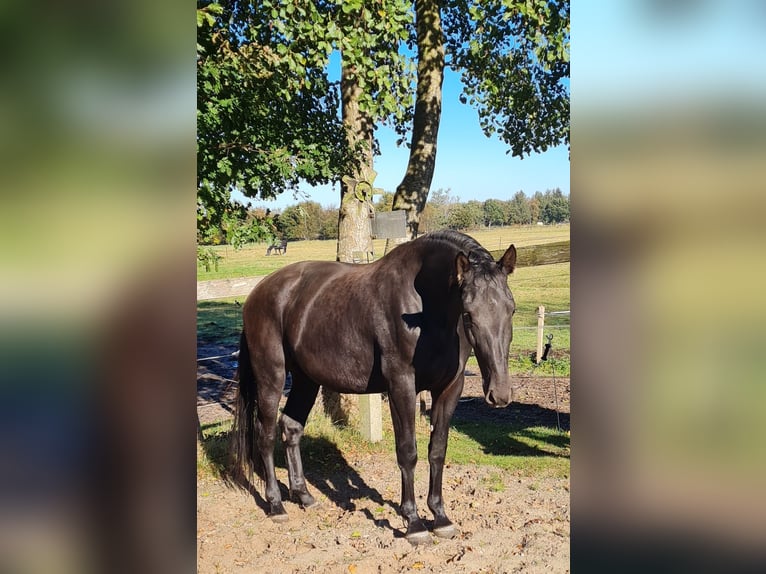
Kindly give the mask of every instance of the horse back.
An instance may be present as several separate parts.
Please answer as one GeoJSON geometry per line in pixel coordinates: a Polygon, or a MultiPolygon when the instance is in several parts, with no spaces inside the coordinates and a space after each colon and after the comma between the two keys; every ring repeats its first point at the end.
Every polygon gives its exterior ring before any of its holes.
{"type": "Polygon", "coordinates": [[[431,274],[419,257],[395,258],[390,255],[371,264],[359,265],[331,262],[299,262],[273,273],[256,286],[244,305],[245,331],[260,343],[261,353],[266,349],[281,356],[270,359],[285,362],[287,369],[299,369],[315,382],[342,392],[361,393],[382,391],[386,381],[414,369],[425,375],[421,380],[451,379],[458,368],[456,337],[454,328],[436,326],[430,319],[443,314],[441,300],[430,315],[423,299],[430,298],[419,284],[418,273],[431,274]]]}
{"type": "Polygon", "coordinates": [[[406,287],[408,282],[400,277],[380,278],[378,261],[367,266],[330,262],[300,262],[273,273],[256,286],[244,305],[245,328],[257,331],[263,345],[269,345],[263,338],[263,332],[268,332],[271,340],[278,338],[288,368],[298,368],[317,383],[344,392],[360,393],[379,391],[383,354],[388,360],[398,356],[406,363],[407,348],[414,349],[416,338],[407,339],[407,326],[400,317],[408,310],[417,312],[419,301],[406,287]]]}

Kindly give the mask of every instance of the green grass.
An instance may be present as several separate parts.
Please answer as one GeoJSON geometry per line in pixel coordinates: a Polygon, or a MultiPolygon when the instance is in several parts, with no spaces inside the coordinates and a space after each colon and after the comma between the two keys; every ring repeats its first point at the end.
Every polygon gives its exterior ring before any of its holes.
{"type": "MultiPolygon", "coordinates": [[[[516,476],[551,477],[568,477],[570,470],[570,441],[568,432],[546,427],[525,427],[522,422],[511,419],[506,423],[452,422],[446,460],[450,464],[461,464],[493,467],[516,476]]],[[[361,455],[384,455],[395,456],[394,434],[388,404],[383,402],[383,441],[371,444],[353,427],[336,426],[317,408],[311,413],[302,443],[302,449],[305,468],[313,472],[346,472],[348,465],[347,460],[357,458],[361,455]]],[[[209,476],[220,476],[223,469],[231,420],[203,426],[205,453],[198,457],[198,471],[209,476]]],[[[419,416],[416,426],[418,457],[422,464],[427,464],[427,452],[429,437],[429,421],[419,416]]],[[[491,490],[500,491],[504,488],[500,475],[492,474],[488,485],[491,490]]],[[[278,440],[275,455],[276,466],[285,468],[283,446],[278,440]]]]}
{"type": "MultiPolygon", "coordinates": [[[[290,263],[307,260],[335,261],[337,245],[336,240],[289,241],[286,255],[265,255],[267,247],[266,243],[251,245],[238,250],[226,245],[212,248],[222,258],[219,262],[218,270],[205,271],[204,267],[198,263],[197,270],[198,280],[257,276],[266,275],[290,263]]],[[[518,226],[476,230],[467,232],[488,250],[505,249],[512,243],[519,246],[553,242],[569,239],[570,229],[569,224],[550,226],[518,226]]],[[[385,240],[373,240],[375,256],[382,257],[385,247],[385,240]]]]}
{"type": "Polygon", "coordinates": [[[232,424],[231,420],[202,425],[203,445],[202,453],[198,447],[197,460],[197,472],[198,476],[212,477],[218,477],[223,474],[227,463],[227,459],[228,439],[232,424]]]}
{"type": "MultiPolygon", "coordinates": [[[[506,424],[455,423],[451,429],[447,457],[448,463],[491,466],[517,475],[565,477],[569,475],[569,434],[545,427],[527,427],[510,421],[506,424]]],[[[517,304],[509,365],[512,374],[523,374],[569,376],[570,320],[566,317],[547,317],[546,333],[553,333],[553,350],[548,362],[536,367],[531,358],[536,346],[537,307],[544,304],[548,311],[569,309],[569,262],[544,266],[519,268],[508,279],[517,304]]],[[[322,413],[312,412],[304,439],[304,464],[310,472],[341,472],[347,470],[347,460],[361,453],[394,455],[393,432],[387,405],[384,401],[384,440],[376,444],[367,443],[354,428],[334,426],[322,413]]],[[[199,272],[198,280],[267,274],[291,262],[312,259],[331,261],[335,259],[335,241],[290,242],[287,255],[265,257],[265,245],[235,251],[230,247],[216,248],[223,257],[218,272],[199,272]]],[[[243,301],[244,297],[197,302],[198,339],[237,349],[241,326],[241,309],[234,301],[243,301]]],[[[503,248],[512,242],[519,246],[569,239],[569,226],[560,226],[500,228],[469,233],[490,250],[503,248]]],[[[205,451],[198,459],[198,470],[204,474],[221,475],[230,422],[204,426],[205,451]]],[[[427,460],[428,422],[420,418],[417,427],[418,453],[422,464],[427,460]]],[[[491,479],[488,488],[501,490],[504,486],[501,480],[491,479]]],[[[277,450],[277,464],[285,467],[281,444],[277,450]]],[[[382,254],[384,242],[375,240],[376,255],[382,254]]],[[[470,358],[469,365],[478,368],[475,359],[470,358]]]]}
{"type": "Polygon", "coordinates": [[[211,344],[217,344],[234,347],[238,347],[240,333],[242,326],[242,316],[241,307],[235,303],[235,299],[241,301],[244,297],[208,301],[201,301],[197,303],[197,338],[211,344]]]}
{"type": "Polygon", "coordinates": [[[548,374],[553,367],[557,376],[569,376],[570,368],[570,332],[568,316],[546,316],[544,335],[553,334],[552,347],[547,365],[535,366],[532,356],[537,347],[537,308],[541,305],[545,306],[546,311],[561,311],[568,310],[570,306],[570,263],[560,263],[549,265],[518,268],[509,277],[509,285],[513,293],[517,308],[514,318],[514,335],[510,355],[510,366],[512,373],[518,374],[523,373],[548,374]]]}
{"type": "Polygon", "coordinates": [[[198,263],[197,268],[197,277],[198,281],[213,279],[258,276],[266,275],[291,263],[307,260],[319,260],[334,261],[337,243],[333,240],[325,241],[305,241],[289,242],[286,255],[265,255],[267,247],[266,243],[247,246],[237,251],[232,246],[217,246],[212,249],[223,258],[219,262],[218,270],[205,271],[204,267],[198,263]]]}
{"type": "Polygon", "coordinates": [[[489,425],[482,423],[465,423],[455,425],[450,434],[447,457],[449,462],[496,467],[520,476],[541,476],[568,477],[570,468],[569,451],[569,434],[547,427],[515,428],[512,422],[507,425],[489,425]]]}
{"type": "MultiPolygon", "coordinates": [[[[517,306],[514,322],[514,338],[511,346],[510,367],[513,373],[549,374],[553,367],[557,376],[569,376],[570,329],[568,317],[546,317],[546,334],[553,334],[552,351],[548,365],[535,366],[531,357],[536,348],[537,306],[544,305],[547,311],[568,310],[570,303],[570,263],[560,263],[549,265],[519,268],[508,278],[517,306]]],[[[198,279],[202,280],[217,277],[235,277],[266,274],[292,262],[309,259],[334,260],[336,241],[292,241],[285,256],[273,255],[265,258],[265,246],[255,246],[236,251],[226,245],[215,249],[224,256],[218,272],[199,272],[198,279]]],[[[204,340],[236,347],[241,326],[241,310],[234,302],[235,298],[198,302],[198,336],[204,340]]],[[[569,225],[555,226],[535,226],[507,227],[469,232],[488,249],[497,249],[513,242],[517,245],[528,245],[569,239],[569,225]]],[[[383,253],[384,240],[375,240],[376,253],[383,253]]]]}

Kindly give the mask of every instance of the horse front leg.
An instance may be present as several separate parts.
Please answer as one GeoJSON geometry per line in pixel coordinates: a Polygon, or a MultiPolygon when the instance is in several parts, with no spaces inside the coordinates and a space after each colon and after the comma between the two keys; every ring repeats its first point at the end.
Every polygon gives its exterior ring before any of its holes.
{"type": "Polygon", "coordinates": [[[395,437],[397,461],[401,472],[402,490],[401,505],[400,510],[407,523],[405,538],[412,544],[419,544],[430,539],[428,532],[418,514],[415,498],[414,487],[414,472],[417,461],[417,449],[415,431],[415,396],[413,387],[412,393],[405,390],[389,392],[389,400],[395,437]]]}
{"type": "Polygon", "coordinates": [[[431,425],[432,429],[429,444],[429,460],[430,468],[429,491],[427,501],[428,505],[434,516],[434,534],[440,537],[447,538],[453,538],[457,532],[454,525],[446,514],[442,494],[443,473],[448,439],[449,425],[463,388],[464,377],[462,373],[454,380],[440,393],[432,393],[431,425]]]}

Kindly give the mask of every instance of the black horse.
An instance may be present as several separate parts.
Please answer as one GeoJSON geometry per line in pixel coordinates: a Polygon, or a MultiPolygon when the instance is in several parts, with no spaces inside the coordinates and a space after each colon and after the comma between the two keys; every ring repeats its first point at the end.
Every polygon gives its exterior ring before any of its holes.
{"type": "Polygon", "coordinates": [[[287,250],[287,240],[284,239],[278,242],[275,242],[269,245],[266,252],[266,256],[270,255],[272,251],[274,251],[279,254],[285,255],[287,250]]]}
{"type": "Polygon", "coordinates": [[[508,360],[515,303],[506,279],[515,266],[516,250],[512,244],[498,262],[470,236],[443,230],[401,245],[373,264],[357,265],[332,262],[300,262],[273,273],[258,284],[244,303],[239,365],[239,388],[233,432],[233,452],[237,469],[255,470],[265,482],[265,495],[270,507],[269,516],[276,521],[287,520],[273,464],[278,408],[287,372],[292,373],[292,387],[279,423],[286,449],[290,495],[304,507],[314,506],[315,500],[306,487],[298,444],[321,385],[340,393],[388,393],[402,483],[401,512],[407,522],[406,539],[415,544],[429,537],[417,511],[413,483],[417,455],[415,431],[416,393],[427,389],[432,394],[431,433],[429,448],[430,479],[427,503],[434,516],[434,535],[452,538],[457,530],[446,514],[442,498],[442,476],[450,422],[463,388],[465,363],[473,346],[481,371],[486,402],[495,407],[506,407],[512,399],[508,360]]]}

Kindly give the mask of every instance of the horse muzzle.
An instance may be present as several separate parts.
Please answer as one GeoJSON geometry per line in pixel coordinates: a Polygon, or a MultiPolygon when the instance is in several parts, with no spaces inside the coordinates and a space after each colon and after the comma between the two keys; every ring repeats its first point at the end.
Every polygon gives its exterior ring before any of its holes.
{"type": "Polygon", "coordinates": [[[502,387],[498,387],[490,385],[485,394],[485,400],[491,407],[500,408],[506,407],[513,401],[513,388],[509,385],[502,387]]]}

